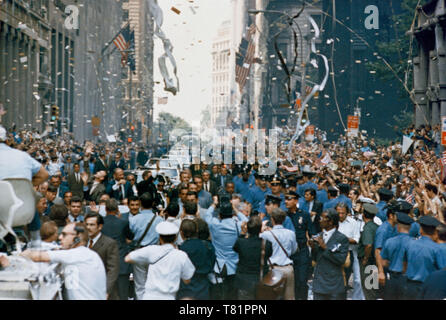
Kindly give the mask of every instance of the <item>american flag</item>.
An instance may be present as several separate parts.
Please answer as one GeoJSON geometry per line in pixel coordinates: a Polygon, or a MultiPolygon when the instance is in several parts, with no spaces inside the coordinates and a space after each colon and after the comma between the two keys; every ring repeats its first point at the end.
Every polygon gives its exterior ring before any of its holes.
{"type": "Polygon", "coordinates": [[[135,42],[134,35],[134,31],[129,29],[131,25],[127,24],[113,41],[115,45],[121,53],[122,57],[121,61],[124,68],[125,65],[129,65],[131,71],[135,71],[135,63],[134,54],[130,51],[134,51],[135,42]]]}
{"type": "Polygon", "coordinates": [[[415,205],[415,198],[413,192],[408,194],[407,193],[407,197],[406,195],[405,201],[413,205],[414,203],[415,205]]]}
{"type": "Polygon", "coordinates": [[[242,92],[249,74],[251,66],[254,62],[255,46],[254,38],[255,30],[255,24],[252,24],[249,28],[246,37],[242,39],[236,58],[236,82],[239,84],[240,92],[242,92]]]}
{"type": "Polygon", "coordinates": [[[446,152],[445,150],[442,154],[442,159],[441,157],[442,165],[445,166],[446,164],[446,152]]]}

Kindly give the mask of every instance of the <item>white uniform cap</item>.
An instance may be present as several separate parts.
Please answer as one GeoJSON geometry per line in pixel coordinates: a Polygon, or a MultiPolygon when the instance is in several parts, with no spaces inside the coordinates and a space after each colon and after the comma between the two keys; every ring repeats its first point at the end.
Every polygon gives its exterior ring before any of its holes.
{"type": "Polygon", "coordinates": [[[0,126],[0,141],[6,141],[7,135],[6,129],[2,126],[0,126]]]}
{"type": "Polygon", "coordinates": [[[156,226],[156,232],[160,235],[174,235],[178,234],[179,230],[179,227],[175,224],[171,222],[163,221],[156,226]]]}

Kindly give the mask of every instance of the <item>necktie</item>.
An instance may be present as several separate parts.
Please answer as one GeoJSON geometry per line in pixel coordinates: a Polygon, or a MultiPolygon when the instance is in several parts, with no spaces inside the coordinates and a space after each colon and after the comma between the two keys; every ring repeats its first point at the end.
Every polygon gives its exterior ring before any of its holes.
{"type": "Polygon", "coordinates": [[[79,184],[80,180],[79,173],[76,173],[76,179],[79,184]]]}
{"type": "Polygon", "coordinates": [[[89,244],[88,248],[91,249],[92,249],[93,245],[93,241],[91,238],[89,244]]]}

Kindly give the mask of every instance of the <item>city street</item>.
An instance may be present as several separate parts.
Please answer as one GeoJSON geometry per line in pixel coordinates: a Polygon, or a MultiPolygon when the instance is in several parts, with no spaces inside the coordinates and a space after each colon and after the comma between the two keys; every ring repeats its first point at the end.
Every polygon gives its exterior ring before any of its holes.
{"type": "Polygon", "coordinates": [[[0,300],[182,300],[241,301],[223,308],[182,306],[179,315],[224,315],[268,314],[260,305],[241,306],[248,300],[446,300],[446,0],[311,0],[0,0],[0,300]]]}

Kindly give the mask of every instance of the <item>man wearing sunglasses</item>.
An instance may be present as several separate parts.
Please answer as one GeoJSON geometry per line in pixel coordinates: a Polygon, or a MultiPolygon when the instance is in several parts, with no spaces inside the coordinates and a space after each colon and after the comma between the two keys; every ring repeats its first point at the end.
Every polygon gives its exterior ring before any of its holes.
{"type": "Polygon", "coordinates": [[[88,232],[83,223],[69,223],[63,229],[59,237],[61,250],[49,251],[37,251],[25,250],[21,255],[30,259],[36,262],[59,263],[63,266],[64,284],[66,291],[66,295],[63,299],[74,300],[106,300],[106,273],[103,262],[98,254],[92,250],[86,247],[88,240],[88,232]]]}

